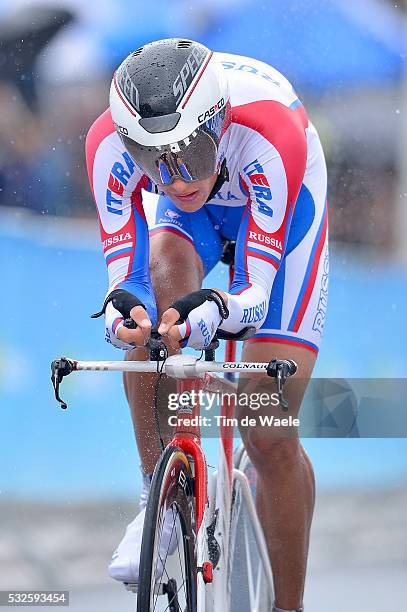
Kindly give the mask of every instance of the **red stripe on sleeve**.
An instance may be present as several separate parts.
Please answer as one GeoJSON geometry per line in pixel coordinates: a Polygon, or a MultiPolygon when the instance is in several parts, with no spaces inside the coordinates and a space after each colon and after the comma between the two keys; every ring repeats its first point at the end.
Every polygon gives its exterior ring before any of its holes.
{"type": "Polygon", "coordinates": [[[305,172],[307,157],[307,140],[305,130],[308,124],[307,116],[303,105],[293,110],[279,102],[270,100],[262,100],[235,107],[232,111],[232,121],[256,131],[270,142],[280,154],[286,173],[288,188],[288,203],[295,203],[299,193],[305,172]]]}
{"type": "Polygon", "coordinates": [[[85,144],[86,160],[88,176],[93,195],[94,195],[93,174],[94,162],[97,150],[102,141],[109,135],[115,131],[109,107],[104,113],[97,118],[88,131],[85,144]]]}

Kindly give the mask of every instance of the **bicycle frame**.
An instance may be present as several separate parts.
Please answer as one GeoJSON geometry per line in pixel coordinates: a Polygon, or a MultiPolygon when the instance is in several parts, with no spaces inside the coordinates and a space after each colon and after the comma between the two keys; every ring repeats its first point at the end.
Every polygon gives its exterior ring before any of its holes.
{"type": "MultiPolygon", "coordinates": [[[[174,435],[169,444],[176,446],[192,459],[195,481],[197,536],[197,557],[198,567],[202,567],[209,557],[207,529],[209,525],[216,527],[217,541],[220,553],[213,576],[212,588],[205,582],[202,571],[198,576],[198,611],[203,612],[211,612],[221,606],[229,612],[229,559],[230,521],[233,485],[236,480],[240,483],[243,495],[258,548],[261,561],[269,589],[273,592],[273,579],[264,535],[258,519],[250,487],[246,475],[241,471],[233,467],[233,438],[230,427],[220,424],[220,441],[218,470],[212,475],[210,498],[208,494],[208,477],[206,460],[201,444],[200,427],[184,424],[184,414],[187,419],[198,417],[195,421],[199,423],[200,405],[195,405],[178,412],[177,425],[174,435]]],[[[177,380],[178,392],[207,391],[213,386],[226,391],[236,390],[236,386],[230,381],[224,381],[213,375],[208,375],[203,379],[177,380]]],[[[228,423],[234,412],[233,402],[223,402],[220,407],[221,423],[228,423]]],[[[227,357],[235,357],[235,346],[227,342],[226,353],[227,357]]],[[[252,598],[256,601],[255,593],[252,598]]]]}
{"type": "MultiPolygon", "coordinates": [[[[196,552],[198,571],[197,591],[199,612],[213,612],[221,605],[229,612],[229,580],[230,572],[229,547],[231,528],[232,487],[238,484],[247,507],[249,519],[255,539],[269,593],[273,592],[272,576],[264,536],[257,517],[249,484],[245,473],[233,467],[233,439],[230,428],[222,424],[220,428],[220,442],[219,467],[212,477],[210,497],[208,497],[208,478],[206,460],[201,446],[199,425],[191,427],[191,418],[199,416],[200,407],[191,401],[191,406],[178,407],[175,434],[170,444],[177,446],[189,457],[195,484],[196,514],[196,552]],[[212,578],[211,565],[216,567],[212,578]],[[212,546],[208,545],[210,536],[212,546]]],[[[273,360],[269,363],[251,362],[226,362],[202,361],[191,355],[178,354],[168,357],[159,368],[159,361],[81,361],[65,358],[54,361],[52,365],[52,379],[56,398],[64,409],[66,405],[59,395],[59,385],[64,377],[75,371],[98,371],[163,372],[179,381],[179,392],[196,390],[236,392],[236,384],[213,374],[218,373],[226,374],[232,372],[263,371],[276,379],[277,385],[281,385],[279,395],[281,404],[284,381],[295,373],[297,368],[294,362],[287,360],[273,360]]],[[[221,424],[232,416],[234,408],[229,395],[221,407],[221,424]]],[[[259,608],[254,603],[247,612],[258,612],[259,608]]],[[[247,567],[250,572],[251,560],[247,552],[247,567]]],[[[253,577],[248,576],[249,582],[254,585],[253,577]]],[[[254,602],[258,599],[254,593],[254,602]]]]}

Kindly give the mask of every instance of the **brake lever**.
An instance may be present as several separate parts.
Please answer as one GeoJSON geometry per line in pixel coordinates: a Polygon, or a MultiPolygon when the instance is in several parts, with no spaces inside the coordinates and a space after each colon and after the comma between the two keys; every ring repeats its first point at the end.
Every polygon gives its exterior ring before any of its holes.
{"type": "Polygon", "coordinates": [[[288,411],[288,401],[284,398],[283,393],[284,386],[287,379],[288,378],[296,373],[298,368],[296,363],[292,360],[284,360],[272,359],[267,366],[267,375],[276,379],[278,396],[280,405],[283,411],[288,411]]]}
{"type": "Polygon", "coordinates": [[[67,409],[67,405],[65,401],[61,399],[59,392],[60,384],[64,377],[68,375],[76,369],[76,365],[75,362],[65,357],[62,357],[53,361],[51,365],[51,380],[54,388],[55,396],[56,400],[61,404],[61,409],[67,409]]]}
{"type": "Polygon", "coordinates": [[[281,369],[277,369],[277,388],[279,400],[280,405],[283,411],[288,411],[288,401],[284,398],[283,394],[283,390],[286,379],[283,374],[281,369]]]}

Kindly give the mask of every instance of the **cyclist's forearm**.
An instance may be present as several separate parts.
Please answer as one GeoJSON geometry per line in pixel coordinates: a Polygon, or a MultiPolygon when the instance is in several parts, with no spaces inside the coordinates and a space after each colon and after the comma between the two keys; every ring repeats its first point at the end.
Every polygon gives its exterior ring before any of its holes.
{"type": "Polygon", "coordinates": [[[123,290],[136,298],[143,306],[147,312],[150,319],[153,324],[156,324],[157,320],[157,311],[154,293],[152,287],[150,279],[148,274],[145,274],[143,279],[140,274],[136,278],[132,277],[126,278],[121,282],[110,286],[106,294],[106,299],[116,290],[123,290]]]}

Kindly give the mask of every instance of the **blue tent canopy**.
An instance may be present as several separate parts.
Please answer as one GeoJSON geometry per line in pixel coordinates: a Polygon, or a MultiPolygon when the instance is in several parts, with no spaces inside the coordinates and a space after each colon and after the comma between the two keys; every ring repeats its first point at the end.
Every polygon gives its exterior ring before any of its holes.
{"type": "Polygon", "coordinates": [[[242,2],[216,23],[212,22],[210,30],[202,37],[202,41],[213,49],[249,56],[270,63],[282,72],[299,87],[319,92],[328,89],[398,81],[402,74],[406,48],[404,26],[400,12],[380,2],[373,0],[359,0],[355,3],[332,0],[306,0],[298,1],[264,0],[260,3],[242,2]]]}
{"type": "Polygon", "coordinates": [[[299,88],[314,91],[318,94],[326,90],[397,82],[402,75],[406,49],[406,28],[402,12],[383,0],[263,0],[257,3],[252,0],[230,0],[226,4],[211,2],[206,9],[201,0],[192,0],[175,3],[159,0],[153,3],[143,3],[126,0],[118,0],[117,18],[95,33],[105,50],[106,60],[113,69],[130,52],[149,41],[174,36],[188,37],[199,40],[215,50],[230,52],[256,58],[271,64],[282,72],[299,88]]]}

